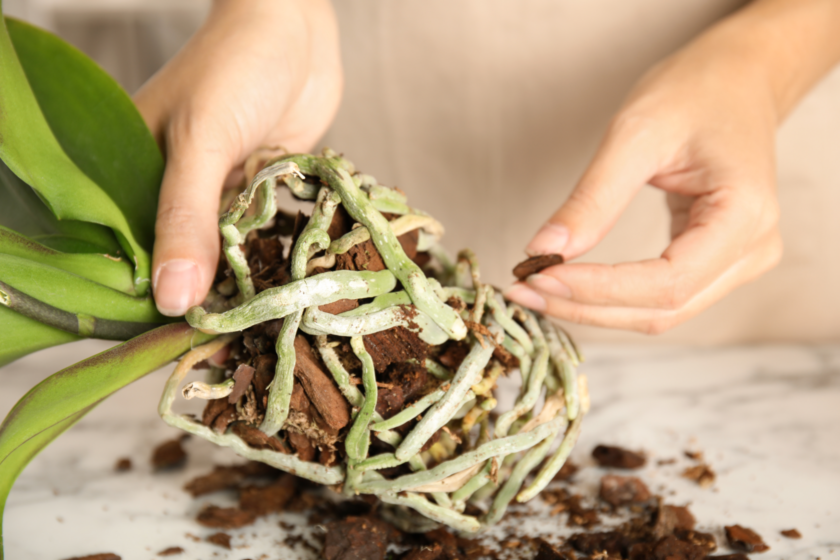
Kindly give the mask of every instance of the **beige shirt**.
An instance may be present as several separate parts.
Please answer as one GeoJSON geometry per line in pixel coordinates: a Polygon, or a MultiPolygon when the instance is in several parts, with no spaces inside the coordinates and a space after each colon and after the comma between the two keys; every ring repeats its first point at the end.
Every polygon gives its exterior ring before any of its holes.
{"type": "MultiPolygon", "coordinates": [[[[359,168],[407,192],[412,204],[431,213],[448,226],[444,244],[452,253],[469,246],[480,256],[484,278],[501,287],[512,282],[511,267],[524,257],[524,245],[567,196],[590,160],[610,119],[631,86],[648,67],[745,2],[729,0],[398,0],[339,0],[335,2],[341,28],[347,88],[340,113],[323,143],[345,153],[359,168]]],[[[782,212],[781,225],[786,251],[781,265],[757,281],[740,288],[696,318],[657,338],[572,325],[571,330],[581,340],[713,343],[778,340],[836,340],[840,334],[840,221],[835,217],[840,208],[840,70],[835,70],[806,98],[781,129],[778,138],[778,178],[782,212]]],[[[583,259],[609,263],[656,257],[669,242],[669,217],[662,192],[648,187],[638,196],[606,239],[583,259]]]]}

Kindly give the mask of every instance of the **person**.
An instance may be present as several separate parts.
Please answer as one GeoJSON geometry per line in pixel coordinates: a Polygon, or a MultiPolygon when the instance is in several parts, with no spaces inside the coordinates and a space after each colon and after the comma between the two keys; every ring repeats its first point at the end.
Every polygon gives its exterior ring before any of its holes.
{"type": "MultiPolygon", "coordinates": [[[[835,0],[755,0],[719,21],[653,67],[639,79],[611,121],[592,161],[567,199],[528,243],[527,254],[559,253],[571,262],[593,249],[611,229],[634,196],[647,184],[666,192],[672,218],[671,243],[658,258],[618,264],[572,262],[550,268],[508,288],[505,296],[526,306],[571,322],[658,334],[694,316],[736,288],[756,278],[778,264],[782,251],[775,177],[775,132],[797,103],[840,59],[840,3],[835,0]]],[[[240,183],[244,159],[257,147],[281,145],[291,152],[310,151],[329,127],[341,101],[343,78],[336,16],[328,0],[217,0],[204,25],[180,53],[135,94],[137,106],[165,152],[167,164],[160,197],[153,265],[153,287],[159,311],[176,317],[203,300],[210,286],[218,258],[217,203],[222,186],[240,183]]]]}

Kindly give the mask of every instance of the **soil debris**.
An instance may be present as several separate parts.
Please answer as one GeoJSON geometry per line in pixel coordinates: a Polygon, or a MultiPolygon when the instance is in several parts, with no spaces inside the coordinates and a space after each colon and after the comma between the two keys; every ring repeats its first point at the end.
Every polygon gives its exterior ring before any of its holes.
{"type": "Polygon", "coordinates": [[[793,528],[792,529],[782,530],[781,529],[780,534],[787,538],[794,539],[801,539],[802,537],[801,533],[797,529],[793,528]]]}
{"type": "Polygon", "coordinates": [[[692,460],[699,461],[703,461],[704,457],[704,453],[701,451],[685,450],[684,455],[688,458],[692,460]]]}
{"type": "Polygon", "coordinates": [[[216,466],[212,472],[195,478],[185,485],[184,489],[194,497],[226,489],[234,488],[246,478],[272,475],[276,475],[279,471],[267,465],[257,462],[250,462],[243,465],[229,466],[216,466]]]}
{"type": "Polygon", "coordinates": [[[564,552],[559,550],[547,541],[541,538],[534,539],[537,550],[534,560],[574,560],[574,555],[564,552]]]}
{"type": "Polygon", "coordinates": [[[326,538],[322,555],[325,560],[384,560],[388,545],[399,539],[398,531],[392,526],[386,522],[374,517],[356,517],[352,516],[342,520],[329,523],[326,527],[326,538]]]}
{"type": "Polygon", "coordinates": [[[181,444],[189,436],[181,436],[181,437],[163,442],[154,449],[151,460],[153,468],[157,470],[172,469],[182,467],[186,461],[187,455],[181,444]]]}
{"type": "Polygon", "coordinates": [[[683,477],[693,481],[703,488],[707,488],[713,485],[716,479],[716,475],[709,465],[705,464],[702,464],[686,468],[682,474],[683,477]]]}
{"type": "Polygon", "coordinates": [[[724,527],[728,543],[731,548],[738,551],[747,553],[768,551],[770,547],[766,545],[760,535],[751,529],[738,525],[733,525],[724,527]]]}
{"type": "Polygon", "coordinates": [[[69,558],[65,560],[122,560],[121,556],[113,553],[98,553],[94,554],[85,556],[69,558]]]}
{"type": "Polygon", "coordinates": [[[117,472],[127,472],[133,469],[133,465],[131,459],[126,457],[118,459],[115,464],[114,469],[117,472]]]}
{"type": "Polygon", "coordinates": [[[627,477],[616,475],[604,475],[601,479],[600,484],[599,497],[614,507],[636,503],[644,502],[651,498],[651,494],[647,486],[638,477],[627,477]]]}
{"type": "Polygon", "coordinates": [[[517,264],[513,269],[513,274],[519,281],[523,281],[529,276],[540,272],[546,268],[564,263],[564,258],[558,254],[551,254],[549,255],[542,255],[531,257],[517,264]]]}
{"type": "Polygon", "coordinates": [[[282,511],[286,505],[295,493],[295,477],[291,475],[280,476],[276,482],[266,486],[248,486],[240,489],[239,507],[241,510],[251,512],[258,516],[262,516],[272,513],[282,511]]]}
{"type": "Polygon", "coordinates": [[[182,547],[178,546],[172,546],[158,552],[157,555],[166,557],[167,556],[172,556],[181,554],[185,551],[182,547]]]}
{"type": "Polygon", "coordinates": [[[253,523],[256,518],[255,513],[248,511],[244,511],[238,508],[223,508],[213,505],[208,505],[200,511],[197,517],[198,523],[206,527],[214,528],[227,529],[239,528],[253,523]]]}
{"type": "Polygon", "coordinates": [[[616,446],[598,445],[593,449],[592,456],[601,467],[608,467],[632,470],[642,468],[646,463],[646,458],[644,454],[632,451],[616,446]]]}
{"type": "Polygon", "coordinates": [[[207,537],[206,540],[211,543],[226,549],[231,550],[231,537],[229,534],[222,532],[217,532],[207,537]]]}

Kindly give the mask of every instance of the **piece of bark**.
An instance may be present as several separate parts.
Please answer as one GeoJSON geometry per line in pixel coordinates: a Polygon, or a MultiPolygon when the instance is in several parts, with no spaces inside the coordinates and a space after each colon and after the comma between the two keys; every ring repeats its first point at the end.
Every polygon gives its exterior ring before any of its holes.
{"type": "Polygon", "coordinates": [[[321,367],[320,359],[316,357],[313,350],[304,336],[299,334],[295,338],[294,346],[296,355],[295,376],[300,381],[307,396],[323,419],[333,430],[340,430],[350,422],[350,415],[349,404],[343,396],[333,381],[321,367]]]}
{"type": "Polygon", "coordinates": [[[215,466],[214,470],[207,474],[196,477],[190,481],[184,486],[184,490],[195,497],[227,489],[234,488],[245,479],[249,477],[276,475],[277,470],[263,463],[253,461],[242,465],[228,466],[215,466]]]}
{"type": "Polygon", "coordinates": [[[386,420],[398,412],[402,410],[406,400],[403,392],[401,386],[378,387],[377,394],[377,401],[375,410],[386,420]]]}
{"type": "Polygon", "coordinates": [[[533,541],[537,547],[537,553],[533,560],[574,560],[573,555],[568,554],[557,549],[544,539],[538,537],[533,541]]]}
{"type": "Polygon", "coordinates": [[[417,247],[419,239],[419,229],[415,229],[397,237],[397,239],[406,255],[410,260],[414,261],[417,255],[417,247]]]}
{"type": "Polygon", "coordinates": [[[166,441],[160,444],[154,449],[151,461],[153,466],[157,470],[175,468],[183,466],[186,461],[187,456],[182,446],[182,437],[166,441]]]}
{"type": "Polygon", "coordinates": [[[368,335],[363,337],[365,347],[372,359],[377,373],[382,373],[393,363],[405,362],[413,359],[422,364],[429,352],[429,345],[422,341],[417,334],[403,327],[395,327],[368,335]]]}
{"type": "Polygon", "coordinates": [[[748,553],[768,551],[770,548],[756,532],[751,529],[738,525],[733,525],[724,527],[728,543],[731,548],[738,551],[748,553]]]}
{"type": "Polygon", "coordinates": [[[563,264],[564,260],[561,254],[552,254],[550,255],[542,255],[531,257],[519,263],[514,267],[513,272],[514,276],[520,281],[524,281],[529,276],[537,273],[551,266],[563,264]]]}
{"type": "Polygon", "coordinates": [[[235,405],[230,404],[226,398],[208,400],[202,415],[202,423],[206,426],[210,427],[216,432],[221,433],[225,431],[228,425],[236,419],[236,412],[235,405]]]}
{"type": "Polygon", "coordinates": [[[316,449],[310,439],[305,435],[297,432],[287,431],[287,436],[288,440],[300,460],[310,462],[314,460],[316,453],[316,449]]]}
{"type": "Polygon", "coordinates": [[[616,446],[598,445],[593,450],[592,455],[600,467],[611,467],[631,470],[640,468],[645,465],[646,459],[643,454],[635,452],[616,446]]]}
{"type": "Polygon", "coordinates": [[[364,242],[353,246],[347,252],[336,255],[336,270],[370,271],[374,272],[387,269],[375,245],[370,238],[364,242]]]}
{"type": "Polygon", "coordinates": [[[384,560],[388,545],[399,538],[398,532],[389,524],[377,518],[369,517],[350,517],[327,525],[325,544],[322,555],[325,560],[384,560]]]}
{"type": "Polygon", "coordinates": [[[179,546],[173,546],[162,550],[156,554],[159,556],[162,556],[166,557],[171,556],[182,554],[185,550],[179,546]]]}
{"type": "Polygon", "coordinates": [[[341,204],[336,208],[327,231],[331,241],[334,241],[351,231],[353,220],[341,204]]]}
{"type": "Polygon", "coordinates": [[[207,537],[206,540],[211,543],[226,549],[231,550],[231,537],[229,534],[222,532],[217,532],[207,537]]]}
{"type": "Polygon", "coordinates": [[[420,363],[408,362],[392,364],[387,371],[387,381],[393,385],[400,387],[404,398],[405,402],[411,402],[424,395],[432,389],[433,383],[433,378],[428,372],[420,363]]]}
{"type": "Polygon", "coordinates": [[[605,475],[601,478],[599,494],[600,498],[615,507],[636,503],[644,502],[651,498],[651,494],[647,486],[638,477],[627,477],[615,475],[605,475]]]}
{"type": "Polygon", "coordinates": [[[261,410],[265,410],[269,391],[269,386],[274,378],[277,360],[277,356],[270,354],[258,356],[254,358],[253,364],[256,370],[252,381],[258,406],[261,410]]]}
{"type": "Polygon", "coordinates": [[[243,422],[237,422],[233,424],[232,431],[250,446],[255,449],[270,449],[277,452],[284,453],[289,453],[290,451],[282,441],[275,437],[266,434],[257,428],[249,425],[243,422]]]}
{"type": "Polygon", "coordinates": [[[239,528],[253,523],[257,516],[252,512],[243,511],[238,508],[223,508],[213,505],[208,505],[200,511],[197,517],[197,522],[206,527],[224,529],[228,529],[239,528]]]}
{"type": "Polygon", "coordinates": [[[445,557],[442,545],[438,543],[433,543],[429,545],[419,546],[412,549],[407,554],[402,560],[443,560],[445,557]]]}
{"type": "Polygon", "coordinates": [[[234,384],[233,389],[228,398],[229,403],[234,404],[238,402],[241,397],[245,394],[253,379],[256,371],[255,367],[245,364],[240,364],[235,371],[233,375],[234,384]]]}
{"type": "Polygon", "coordinates": [[[131,470],[133,466],[130,458],[124,458],[126,457],[118,459],[113,469],[117,472],[126,472],[131,470]]]}
{"type": "Polygon", "coordinates": [[[750,560],[750,557],[743,553],[732,553],[734,554],[716,555],[712,555],[706,556],[705,560],[750,560]]]}
{"type": "Polygon", "coordinates": [[[251,512],[258,516],[262,516],[282,511],[296,491],[295,485],[296,477],[289,475],[285,475],[272,484],[265,486],[250,486],[240,489],[239,509],[251,512]]]}
{"type": "Polygon", "coordinates": [[[600,517],[596,509],[584,507],[581,502],[582,497],[576,494],[570,497],[566,503],[568,510],[568,517],[567,526],[571,527],[576,526],[581,526],[588,529],[600,524],[600,517]]]}
{"type": "Polygon", "coordinates": [[[360,306],[357,299],[342,299],[331,303],[322,305],[318,308],[320,311],[336,315],[355,309],[360,306]]]}
{"type": "Polygon", "coordinates": [[[69,558],[65,560],[121,560],[121,556],[113,553],[98,553],[96,554],[69,558]]]}
{"type": "Polygon", "coordinates": [[[801,533],[797,529],[793,528],[792,529],[782,530],[780,532],[784,537],[792,539],[801,539],[802,537],[801,533]]]}
{"type": "Polygon", "coordinates": [[[630,560],[704,560],[706,556],[706,550],[704,547],[695,545],[685,541],[681,540],[674,536],[670,535],[662,538],[654,543],[638,543],[633,545],[630,549],[628,556],[630,560]]]}
{"type": "Polygon", "coordinates": [[[683,471],[682,476],[697,483],[701,488],[706,488],[714,484],[716,477],[716,475],[712,469],[706,464],[702,464],[687,468],[683,471]]]}
{"type": "Polygon", "coordinates": [[[674,532],[674,536],[684,541],[704,549],[707,554],[716,550],[717,544],[714,535],[689,529],[677,528],[674,532]]]}
{"type": "Polygon", "coordinates": [[[660,505],[656,514],[654,524],[653,531],[655,538],[661,538],[665,536],[672,535],[676,529],[689,530],[693,530],[696,524],[696,520],[688,508],[684,506],[660,505]]]}
{"type": "Polygon", "coordinates": [[[449,341],[444,344],[443,350],[439,356],[438,354],[437,361],[454,372],[457,370],[469,352],[469,344],[464,341],[449,341]]]}

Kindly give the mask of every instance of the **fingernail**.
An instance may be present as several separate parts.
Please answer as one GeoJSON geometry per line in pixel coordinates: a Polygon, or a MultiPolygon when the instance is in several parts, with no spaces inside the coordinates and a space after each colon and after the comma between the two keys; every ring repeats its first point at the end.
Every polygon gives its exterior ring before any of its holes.
{"type": "Polygon", "coordinates": [[[171,316],[180,316],[185,314],[189,307],[193,305],[198,283],[198,267],[194,262],[182,259],[176,259],[164,263],[158,270],[154,280],[154,296],[158,310],[164,315],[171,316]]]}
{"type": "Polygon", "coordinates": [[[515,284],[504,292],[505,297],[512,301],[534,310],[543,312],[546,308],[546,303],[545,299],[533,290],[521,284],[515,284]]]}
{"type": "Polygon", "coordinates": [[[538,290],[555,296],[571,299],[572,295],[570,288],[552,276],[537,273],[527,277],[526,282],[538,290]]]}
{"type": "Polygon", "coordinates": [[[557,224],[547,223],[540,229],[526,248],[526,253],[531,257],[540,255],[553,254],[560,254],[563,250],[568,242],[569,238],[569,231],[567,227],[557,224]]]}

